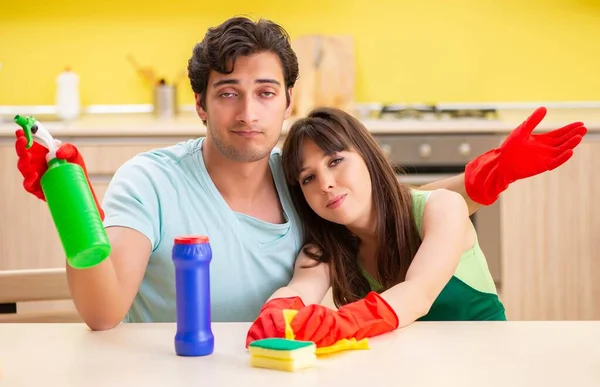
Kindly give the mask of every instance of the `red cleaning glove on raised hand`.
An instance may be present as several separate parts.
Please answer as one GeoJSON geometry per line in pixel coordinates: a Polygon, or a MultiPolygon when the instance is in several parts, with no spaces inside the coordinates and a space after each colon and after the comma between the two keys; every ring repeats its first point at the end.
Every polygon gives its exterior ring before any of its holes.
{"type": "Polygon", "coordinates": [[[289,297],[287,298],[278,298],[268,301],[262,308],[259,315],[250,328],[247,334],[246,343],[246,347],[253,341],[268,338],[285,338],[285,322],[283,309],[292,309],[299,310],[305,307],[304,303],[300,297],[289,297]]]}
{"type": "Polygon", "coordinates": [[[465,171],[465,185],[466,191],[470,198],[476,202],[485,205],[489,205],[495,202],[500,194],[507,189],[508,185],[520,179],[527,178],[554,169],[563,164],[573,155],[573,150],[581,141],[587,130],[582,122],[575,122],[553,131],[539,134],[532,134],[532,132],[545,116],[547,111],[545,107],[539,108],[519,126],[511,132],[499,148],[491,150],[479,156],[467,164],[465,171]]]}
{"type": "MultiPolygon", "coordinates": [[[[17,167],[24,179],[23,184],[26,191],[45,201],[45,197],[41,188],[40,179],[47,169],[46,157],[48,149],[35,142],[29,149],[26,148],[27,142],[23,129],[16,130],[16,138],[15,147],[18,158],[17,167]]],[[[67,143],[61,144],[56,153],[57,158],[66,160],[68,162],[77,164],[82,167],[98,209],[102,220],[104,220],[104,213],[98,202],[96,195],[90,182],[84,160],[78,150],[73,144],[67,143]]]]}
{"type": "Polygon", "coordinates": [[[291,322],[291,326],[297,340],[308,341],[314,341],[317,347],[327,347],[342,339],[354,338],[358,340],[368,337],[372,337],[395,330],[399,324],[398,318],[395,312],[381,296],[374,292],[370,292],[364,299],[342,306],[336,311],[321,305],[310,305],[300,310],[291,322]]]}

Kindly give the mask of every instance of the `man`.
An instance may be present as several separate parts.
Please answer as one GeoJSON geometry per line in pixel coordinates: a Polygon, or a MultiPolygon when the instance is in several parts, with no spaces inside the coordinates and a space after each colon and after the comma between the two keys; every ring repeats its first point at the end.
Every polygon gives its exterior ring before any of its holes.
{"type": "MultiPolygon", "coordinates": [[[[298,76],[297,58],[290,46],[288,35],[280,26],[265,20],[254,22],[245,18],[233,18],[210,30],[194,50],[188,66],[188,73],[195,96],[197,113],[207,128],[206,138],[200,138],[137,155],[126,163],[117,171],[108,188],[100,211],[112,246],[112,255],[96,267],[79,271],[67,266],[68,281],[76,308],[87,325],[94,330],[110,329],[123,320],[129,322],[160,322],[175,321],[175,285],[171,252],[174,237],[191,234],[208,235],[213,249],[211,268],[212,321],[251,321],[256,318],[262,306],[276,290],[288,284],[292,277],[295,259],[302,245],[300,229],[285,183],[280,161],[280,152],[274,149],[284,120],[290,116],[293,87],[298,76]]],[[[475,212],[478,205],[491,203],[514,180],[542,172],[561,164],[546,164],[557,154],[561,163],[567,160],[586,129],[580,124],[540,137],[521,132],[509,145],[510,152],[495,149],[471,163],[466,177],[462,175],[423,187],[429,189],[444,187],[461,193],[475,212]],[[513,170],[521,162],[528,162],[532,168],[523,172],[513,170]],[[530,152],[532,161],[523,160],[518,152],[530,152]],[[541,143],[544,149],[530,148],[541,143]]],[[[43,159],[45,149],[35,146],[26,151],[22,132],[17,131],[16,147],[25,189],[43,199],[38,180],[45,170],[43,159]]],[[[84,166],[83,158],[73,144],[63,144],[57,153],[58,157],[84,166]]],[[[544,114],[526,125],[525,132],[534,128],[544,114]]]]}

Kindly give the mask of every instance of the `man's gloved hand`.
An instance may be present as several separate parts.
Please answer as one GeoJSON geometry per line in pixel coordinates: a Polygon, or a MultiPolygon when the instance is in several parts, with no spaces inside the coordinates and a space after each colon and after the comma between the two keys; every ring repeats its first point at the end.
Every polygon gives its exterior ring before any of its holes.
{"type": "Polygon", "coordinates": [[[246,348],[252,341],[268,338],[285,338],[285,322],[283,310],[288,309],[292,309],[299,310],[305,307],[304,303],[300,297],[289,297],[285,298],[278,298],[268,301],[261,309],[259,315],[250,328],[247,334],[246,343],[246,348]]]}
{"type": "MultiPolygon", "coordinates": [[[[15,149],[18,157],[17,167],[24,179],[23,184],[26,191],[45,201],[45,197],[40,184],[40,180],[47,169],[47,164],[46,157],[48,149],[35,142],[29,149],[26,148],[27,142],[23,129],[18,129],[16,133],[15,149]]],[[[73,144],[67,143],[61,144],[56,153],[56,157],[81,166],[84,172],[100,214],[101,219],[104,220],[104,213],[98,202],[96,195],[90,182],[84,160],[78,150],[73,144]]]]}
{"type": "Polygon", "coordinates": [[[345,305],[335,311],[322,305],[310,305],[301,309],[291,322],[291,326],[297,340],[308,341],[314,341],[317,347],[327,347],[342,339],[349,339],[354,338],[358,340],[365,338],[372,337],[395,330],[399,324],[398,317],[394,311],[380,295],[371,291],[364,299],[345,305]]]}
{"type": "Polygon", "coordinates": [[[539,134],[532,134],[532,132],[545,116],[547,111],[544,107],[539,108],[519,126],[511,132],[499,148],[491,150],[479,156],[467,164],[465,171],[465,189],[470,198],[481,205],[489,205],[495,202],[500,194],[507,189],[508,185],[520,179],[527,178],[554,169],[563,164],[573,155],[573,150],[582,140],[583,136],[587,133],[587,129],[582,122],[575,122],[555,130],[539,134]]]}

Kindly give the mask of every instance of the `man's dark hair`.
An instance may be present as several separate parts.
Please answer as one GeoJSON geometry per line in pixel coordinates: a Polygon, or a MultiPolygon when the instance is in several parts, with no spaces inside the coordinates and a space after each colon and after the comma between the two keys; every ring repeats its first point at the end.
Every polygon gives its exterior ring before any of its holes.
{"type": "Polygon", "coordinates": [[[293,87],[298,77],[298,61],[296,55],[291,46],[289,36],[285,29],[272,21],[261,19],[255,22],[245,17],[235,17],[229,19],[218,26],[209,29],[201,42],[195,45],[192,56],[188,63],[188,74],[193,92],[201,95],[200,106],[206,110],[206,93],[210,71],[212,70],[225,74],[233,73],[236,58],[263,52],[272,52],[278,55],[282,65],[286,90],[286,96],[288,107],[290,102],[289,88],[293,87]],[[226,67],[231,63],[231,68],[226,67]]]}

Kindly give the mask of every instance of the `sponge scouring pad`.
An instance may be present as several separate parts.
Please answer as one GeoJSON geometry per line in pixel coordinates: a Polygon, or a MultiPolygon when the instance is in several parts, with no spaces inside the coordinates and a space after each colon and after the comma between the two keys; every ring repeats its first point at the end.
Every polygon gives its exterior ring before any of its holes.
{"type": "Polygon", "coordinates": [[[299,341],[280,338],[269,338],[265,339],[257,340],[248,345],[248,349],[251,356],[250,361],[251,366],[261,368],[266,368],[291,372],[312,367],[316,362],[316,347],[313,342],[299,341]]]}

